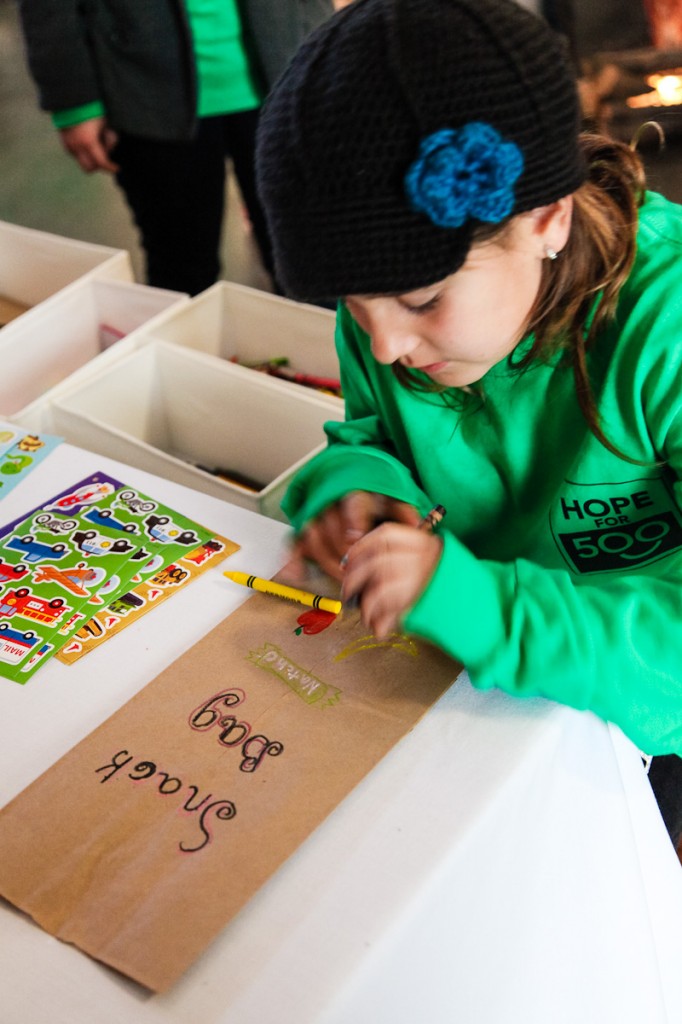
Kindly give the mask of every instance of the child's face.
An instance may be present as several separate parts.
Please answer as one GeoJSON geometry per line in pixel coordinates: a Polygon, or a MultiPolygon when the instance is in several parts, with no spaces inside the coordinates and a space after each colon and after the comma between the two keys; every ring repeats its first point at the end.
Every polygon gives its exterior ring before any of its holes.
{"type": "Polygon", "coordinates": [[[488,370],[511,352],[522,337],[539,288],[544,250],[543,240],[531,213],[517,217],[502,238],[473,246],[462,269],[435,284],[398,296],[350,296],[345,299],[347,307],[362,329],[370,336],[373,356],[382,364],[396,363],[425,372],[435,383],[448,387],[462,387],[479,381],[488,370]]]}

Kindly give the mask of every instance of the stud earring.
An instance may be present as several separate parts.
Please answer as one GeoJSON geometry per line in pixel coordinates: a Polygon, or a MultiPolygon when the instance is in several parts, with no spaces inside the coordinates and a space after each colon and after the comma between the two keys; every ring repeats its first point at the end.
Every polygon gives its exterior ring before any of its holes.
{"type": "Polygon", "coordinates": [[[557,260],[558,254],[554,249],[547,245],[545,245],[544,249],[546,258],[552,261],[557,260]]]}

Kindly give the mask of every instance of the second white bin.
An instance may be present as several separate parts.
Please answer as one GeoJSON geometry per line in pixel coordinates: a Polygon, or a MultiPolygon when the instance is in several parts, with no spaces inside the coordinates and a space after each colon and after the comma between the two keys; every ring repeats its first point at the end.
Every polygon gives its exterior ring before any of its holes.
{"type": "Polygon", "coordinates": [[[0,332],[0,416],[7,417],[18,413],[91,363],[112,339],[127,335],[169,308],[190,301],[184,294],[129,282],[87,278],[60,292],[33,309],[31,315],[18,318],[0,332]]]}
{"type": "Polygon", "coordinates": [[[57,434],[72,443],[281,520],[280,502],[293,473],[325,444],[324,421],[343,419],[342,405],[335,399],[304,388],[293,388],[273,378],[164,342],[151,342],[46,404],[41,418],[36,410],[25,426],[57,434]],[[241,476],[255,482],[253,490],[234,481],[241,476]],[[218,470],[233,478],[232,482],[210,471],[218,470]]]}

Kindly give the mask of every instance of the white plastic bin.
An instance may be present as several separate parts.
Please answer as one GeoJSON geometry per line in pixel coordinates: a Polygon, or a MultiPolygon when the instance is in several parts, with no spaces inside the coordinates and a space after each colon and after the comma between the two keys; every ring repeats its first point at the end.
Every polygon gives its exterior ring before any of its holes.
{"type": "Polygon", "coordinates": [[[50,401],[35,407],[29,420],[20,420],[29,429],[55,433],[70,442],[280,520],[284,518],[278,506],[291,476],[325,444],[324,421],[343,418],[339,401],[306,388],[294,388],[275,379],[195,351],[162,342],[150,342],[50,401]],[[206,471],[218,468],[258,482],[254,491],[206,471]]]}
{"type": "Polygon", "coordinates": [[[133,281],[133,272],[129,254],[125,251],[72,239],[0,221],[0,296],[30,309],[84,276],[102,276],[114,280],[133,281]]]}
{"type": "Polygon", "coordinates": [[[124,337],[166,310],[189,301],[183,294],[129,282],[86,277],[36,306],[29,315],[19,317],[0,331],[0,416],[19,414],[50,390],[57,394],[60,384],[79,371],[83,377],[86,368],[114,337],[124,337]]]}
{"type": "MultiPolygon", "coordinates": [[[[143,336],[151,337],[242,364],[255,364],[282,357],[287,358],[291,369],[314,375],[338,380],[340,371],[334,343],[335,313],[327,309],[294,301],[231,282],[221,281],[194,298],[185,307],[170,312],[142,332],[143,336]]],[[[296,389],[301,390],[300,384],[293,384],[296,389]]]]}

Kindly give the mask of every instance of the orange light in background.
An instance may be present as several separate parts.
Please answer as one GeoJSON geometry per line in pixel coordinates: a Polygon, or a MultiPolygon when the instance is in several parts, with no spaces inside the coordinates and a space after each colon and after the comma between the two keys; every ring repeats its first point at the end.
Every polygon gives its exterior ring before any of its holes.
{"type": "Polygon", "coordinates": [[[682,3],[678,0],[644,0],[644,7],[649,21],[654,48],[661,49],[674,49],[682,46],[682,3]]]}
{"type": "Polygon", "coordinates": [[[633,108],[669,106],[682,104],[682,69],[676,69],[670,72],[650,74],[646,79],[647,84],[652,87],[652,91],[644,94],[629,97],[626,101],[627,105],[633,108]]]}

